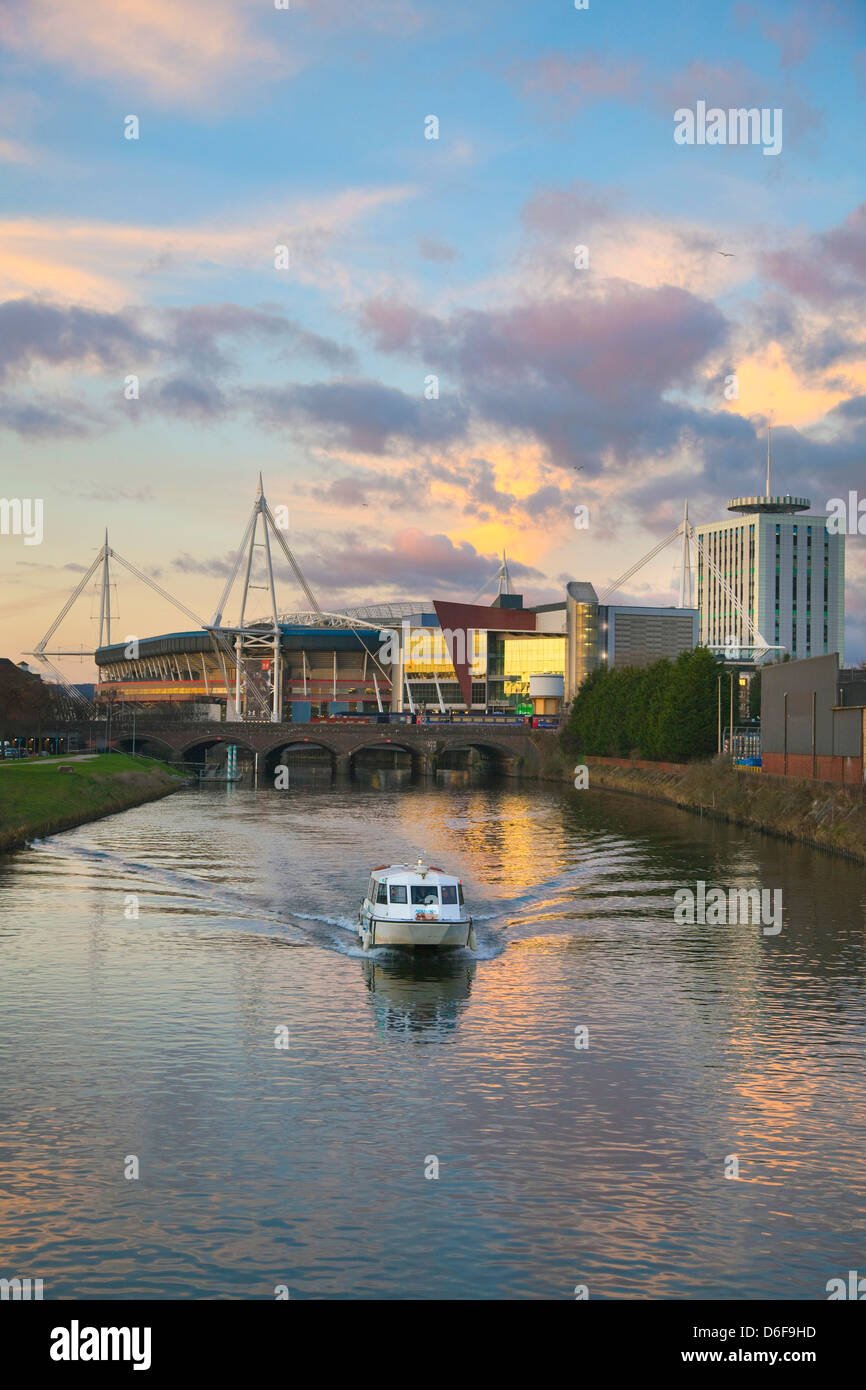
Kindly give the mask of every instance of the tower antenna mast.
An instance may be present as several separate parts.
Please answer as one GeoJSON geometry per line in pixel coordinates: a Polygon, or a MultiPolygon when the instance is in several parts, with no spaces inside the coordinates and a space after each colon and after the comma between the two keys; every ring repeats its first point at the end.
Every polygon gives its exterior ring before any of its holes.
{"type": "Polygon", "coordinates": [[[770,497],[770,450],[771,432],[772,424],[768,420],[767,433],[767,458],[766,481],[766,496],[770,497]]]}

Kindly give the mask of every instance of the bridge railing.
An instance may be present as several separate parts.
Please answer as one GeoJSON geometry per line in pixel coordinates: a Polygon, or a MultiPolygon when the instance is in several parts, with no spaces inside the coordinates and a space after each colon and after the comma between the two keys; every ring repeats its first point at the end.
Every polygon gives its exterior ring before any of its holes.
{"type": "Polygon", "coordinates": [[[466,724],[492,726],[530,727],[550,729],[558,728],[561,721],[559,715],[529,716],[501,713],[486,714],[479,712],[469,713],[450,711],[445,713],[437,712],[415,713],[343,714],[311,719],[309,723],[339,725],[353,723],[361,724],[396,723],[415,725],[461,725],[466,724]]]}
{"type": "Polygon", "coordinates": [[[286,729],[324,726],[338,728],[345,725],[472,726],[533,728],[550,730],[560,728],[561,718],[557,715],[521,715],[498,713],[486,714],[479,712],[468,713],[452,711],[419,713],[401,712],[344,714],[316,717],[294,724],[290,721],[276,726],[265,720],[183,722],[175,723],[163,722],[149,723],[146,716],[139,715],[134,725],[131,720],[113,720],[109,730],[103,721],[95,721],[94,737],[103,740],[110,734],[111,739],[137,737],[158,739],[160,733],[175,734],[182,732],[198,735],[205,729],[213,733],[214,741],[230,741],[234,731],[242,728],[266,730],[273,727],[286,729]]]}

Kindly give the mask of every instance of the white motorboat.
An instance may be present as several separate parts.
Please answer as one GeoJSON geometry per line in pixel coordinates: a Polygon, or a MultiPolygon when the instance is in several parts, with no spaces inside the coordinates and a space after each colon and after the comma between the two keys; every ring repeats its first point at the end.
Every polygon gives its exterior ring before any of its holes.
{"type": "Polygon", "coordinates": [[[375,946],[425,947],[442,948],[465,947],[475,949],[476,937],[471,917],[466,909],[461,880],[419,859],[415,865],[397,864],[376,866],[372,871],[366,894],[359,911],[358,933],[365,951],[375,946]]]}

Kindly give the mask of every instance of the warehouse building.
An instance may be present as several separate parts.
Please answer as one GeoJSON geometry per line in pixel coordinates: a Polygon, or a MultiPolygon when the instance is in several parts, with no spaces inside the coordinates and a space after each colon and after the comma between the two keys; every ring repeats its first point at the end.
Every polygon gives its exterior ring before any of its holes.
{"type": "Polygon", "coordinates": [[[822,656],[763,667],[761,678],[761,746],[763,770],[770,773],[862,785],[866,779],[866,761],[864,757],[866,721],[866,670],[840,670],[838,652],[822,656]]]}

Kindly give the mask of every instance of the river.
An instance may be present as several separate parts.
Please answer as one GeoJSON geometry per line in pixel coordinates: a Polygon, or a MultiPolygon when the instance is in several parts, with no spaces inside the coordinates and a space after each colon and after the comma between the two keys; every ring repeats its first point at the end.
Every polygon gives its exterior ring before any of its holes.
{"type": "Polygon", "coordinates": [[[229,785],[190,789],[0,858],[0,1276],[43,1278],[45,1298],[299,1298],[575,1298],[628,1298],[821,1299],[828,1279],[866,1270],[866,1113],[864,1093],[866,873],[854,864],[634,798],[453,772],[433,782],[386,770],[349,783],[298,768],[285,791],[229,785]],[[419,855],[463,876],[467,901],[478,916],[478,950],[430,959],[361,951],[350,927],[371,866],[419,855]],[[673,892],[696,882],[783,890],[783,930],[770,936],[758,926],[677,925],[673,892]]]}

